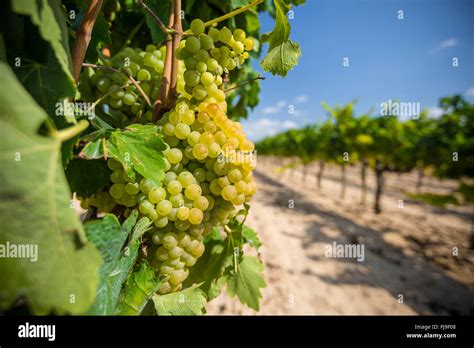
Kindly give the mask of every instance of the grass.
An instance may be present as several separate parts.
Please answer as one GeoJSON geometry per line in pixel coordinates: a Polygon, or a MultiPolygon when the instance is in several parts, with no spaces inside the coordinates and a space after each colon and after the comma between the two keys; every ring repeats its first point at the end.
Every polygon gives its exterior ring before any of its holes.
{"type": "Polygon", "coordinates": [[[461,182],[457,190],[456,191],[463,195],[465,201],[468,202],[474,202],[474,185],[470,185],[466,183],[462,182],[461,182]]]}
{"type": "Polygon", "coordinates": [[[459,204],[455,196],[453,195],[445,195],[429,193],[418,194],[408,193],[408,197],[414,200],[419,201],[433,205],[439,207],[443,207],[447,205],[448,204],[452,204],[457,205],[459,204]]]}

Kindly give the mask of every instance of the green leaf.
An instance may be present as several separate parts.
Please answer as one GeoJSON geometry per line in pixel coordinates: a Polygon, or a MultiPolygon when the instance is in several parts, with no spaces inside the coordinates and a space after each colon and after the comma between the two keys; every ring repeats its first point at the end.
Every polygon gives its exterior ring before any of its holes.
{"type": "Polygon", "coordinates": [[[69,162],[66,172],[66,176],[70,186],[71,191],[76,193],[79,197],[88,197],[99,192],[110,183],[110,174],[111,172],[106,163],[106,161],[100,160],[94,160],[74,159],[69,162]]]}
{"type": "Polygon", "coordinates": [[[276,19],[274,28],[268,38],[270,46],[269,48],[269,52],[275,48],[275,47],[279,46],[289,38],[290,32],[290,25],[287,17],[285,16],[290,9],[290,5],[283,0],[274,0],[275,7],[276,11],[275,17],[276,19]]]}
{"type": "Polygon", "coordinates": [[[98,52],[103,46],[111,43],[111,40],[109,28],[107,21],[103,17],[102,11],[98,16],[92,32],[91,39],[87,50],[85,59],[90,62],[96,62],[98,58],[98,52]]]}
{"type": "Polygon", "coordinates": [[[160,285],[160,281],[155,277],[155,271],[146,261],[142,261],[139,270],[130,274],[123,290],[122,291],[118,305],[115,312],[116,315],[139,315],[143,310],[148,301],[149,301],[158,289],[160,285]]]}
{"type": "Polygon", "coordinates": [[[288,39],[278,46],[269,51],[266,57],[262,60],[261,64],[264,70],[270,72],[274,75],[277,74],[281,76],[286,76],[289,70],[291,70],[298,62],[299,57],[301,57],[301,51],[299,45],[295,43],[288,39]]]}
{"type": "Polygon", "coordinates": [[[7,60],[7,58],[5,49],[5,45],[2,32],[1,34],[0,32],[0,60],[4,61],[5,63],[7,60]]]}
{"type": "Polygon", "coordinates": [[[243,225],[245,226],[242,226],[242,235],[245,239],[247,243],[254,247],[258,250],[259,248],[262,244],[258,237],[257,233],[252,229],[247,226],[243,225]]]}
{"type": "MultiPolygon", "coordinates": [[[[157,1],[145,0],[146,5],[156,14],[157,14],[164,23],[167,24],[167,20],[171,11],[171,1],[157,1]]],[[[145,15],[146,19],[146,23],[150,31],[150,32],[154,44],[165,42],[166,36],[161,30],[152,18],[147,12],[145,15]]]]}
{"type": "Polygon", "coordinates": [[[55,56],[65,76],[74,84],[74,81],[70,70],[71,60],[69,52],[68,33],[64,15],[62,11],[60,2],[53,0],[40,0],[36,1],[24,0],[12,0],[12,8],[15,13],[21,14],[29,16],[34,24],[38,27],[41,37],[51,45],[55,56]]]}
{"type": "Polygon", "coordinates": [[[289,39],[290,31],[290,25],[287,17],[285,16],[291,7],[287,1],[283,0],[274,0],[275,7],[276,11],[275,16],[276,19],[274,28],[271,33],[267,33],[262,36],[262,41],[269,41],[269,49],[266,57],[262,60],[261,65],[265,71],[270,71],[273,75],[277,74],[284,77],[298,62],[298,59],[301,55],[301,51],[298,44],[293,42],[289,39]]]}
{"type": "Polygon", "coordinates": [[[227,278],[227,288],[229,296],[233,297],[237,296],[241,302],[247,305],[251,308],[257,311],[259,310],[259,301],[262,296],[260,289],[267,286],[262,275],[263,267],[262,263],[260,262],[258,258],[251,256],[243,256],[238,266],[238,270],[236,274],[232,271],[227,278]]]}
{"type": "Polygon", "coordinates": [[[104,257],[104,262],[100,269],[101,281],[97,291],[95,302],[89,309],[88,314],[97,315],[113,315],[118,301],[122,285],[127,278],[136,260],[140,243],[140,238],[150,225],[149,220],[142,218],[136,224],[138,212],[134,210],[121,226],[117,219],[114,215],[108,214],[101,220],[96,220],[86,223],[85,226],[88,235],[97,245],[104,257]],[[133,228],[132,236],[127,246],[123,248],[125,241],[129,235],[133,228]]]}
{"type": "Polygon", "coordinates": [[[0,273],[2,277],[2,290],[0,294],[0,308],[5,309],[21,296],[26,297],[33,313],[44,314],[53,311],[60,313],[83,313],[94,300],[95,291],[99,281],[98,269],[101,261],[100,255],[92,243],[88,242],[81,224],[70,204],[71,196],[63,171],[60,156],[61,141],[36,134],[39,128],[47,116],[20,84],[9,67],[2,62],[0,66],[0,75],[2,79],[0,86],[0,126],[3,132],[0,138],[0,157],[2,169],[0,176],[2,183],[0,190],[0,217],[2,224],[0,231],[0,244],[10,243],[11,245],[26,244],[37,245],[38,256],[37,263],[27,258],[2,258],[0,262],[0,273]]]}
{"type": "Polygon", "coordinates": [[[204,307],[207,301],[203,291],[196,286],[194,286],[181,291],[164,295],[154,295],[153,299],[155,306],[156,313],[159,315],[179,315],[183,316],[190,315],[202,315],[205,311],[204,307]]]}
{"type": "Polygon", "coordinates": [[[162,152],[166,147],[161,136],[159,136],[157,126],[151,125],[142,125],[136,124],[128,127],[124,131],[119,130],[109,133],[110,137],[106,140],[99,137],[84,147],[80,155],[82,157],[91,159],[111,157],[121,162],[125,170],[128,175],[133,175],[134,171],[139,173],[144,177],[159,183],[163,180],[165,165],[162,152]]]}

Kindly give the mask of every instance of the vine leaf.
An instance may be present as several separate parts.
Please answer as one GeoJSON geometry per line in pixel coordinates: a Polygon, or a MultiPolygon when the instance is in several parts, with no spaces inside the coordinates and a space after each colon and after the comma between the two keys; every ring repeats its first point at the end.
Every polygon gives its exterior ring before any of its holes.
{"type": "Polygon", "coordinates": [[[242,235],[245,239],[248,244],[254,247],[258,250],[262,243],[259,239],[257,233],[252,229],[245,225],[243,225],[242,228],[242,235]]]}
{"type": "Polygon", "coordinates": [[[88,197],[99,192],[110,183],[110,170],[104,160],[86,160],[78,158],[80,159],[74,159],[70,161],[66,170],[66,175],[72,192],[76,192],[79,197],[88,197]]]}
{"type": "MultiPolygon", "coordinates": [[[[157,1],[145,0],[146,5],[156,14],[160,14],[159,15],[161,19],[167,19],[171,11],[171,1],[157,1]]],[[[157,25],[151,16],[146,12],[145,13],[146,23],[150,31],[151,36],[153,43],[157,44],[166,40],[166,36],[163,32],[157,25]]],[[[191,12],[185,11],[189,13],[191,12]]]]}
{"type": "Polygon", "coordinates": [[[113,315],[117,306],[122,285],[127,278],[136,260],[140,243],[140,238],[149,227],[150,224],[148,219],[140,219],[137,224],[137,217],[138,213],[135,209],[121,226],[117,218],[111,214],[107,214],[102,220],[92,220],[84,225],[88,238],[95,244],[103,256],[104,262],[99,269],[100,275],[100,283],[98,287],[94,304],[88,309],[88,314],[97,315],[113,315]],[[128,244],[125,246],[126,240],[130,235],[133,228],[133,233],[128,244]]]}
{"type": "Polygon", "coordinates": [[[258,258],[251,256],[243,256],[238,265],[238,272],[231,271],[227,277],[227,291],[229,296],[233,297],[237,296],[241,302],[247,305],[251,308],[257,311],[259,310],[259,301],[262,296],[260,289],[267,286],[262,275],[263,270],[263,266],[258,258]]]}
{"type": "Polygon", "coordinates": [[[23,63],[17,69],[19,78],[41,106],[45,109],[51,117],[54,113],[55,105],[60,99],[75,95],[75,83],[70,70],[71,62],[66,22],[62,11],[60,2],[52,0],[40,0],[36,1],[22,0],[12,0],[12,8],[15,13],[29,16],[32,22],[36,27],[41,38],[35,42],[31,42],[36,35],[30,35],[26,32],[15,40],[23,40],[25,46],[30,46],[30,42],[37,50],[39,45],[45,42],[49,45],[43,45],[43,59],[37,61],[31,57],[25,58],[23,63]]]}
{"type": "Polygon", "coordinates": [[[85,146],[80,155],[82,158],[92,159],[112,157],[123,164],[125,172],[130,176],[134,175],[134,171],[138,172],[144,177],[159,183],[163,180],[165,164],[163,158],[163,152],[166,148],[162,138],[158,133],[158,127],[153,125],[143,125],[136,124],[128,126],[125,130],[118,130],[111,132],[103,132],[97,137],[85,146]],[[108,139],[105,139],[106,134],[110,134],[108,139]]]}
{"type": "Polygon", "coordinates": [[[93,302],[99,279],[98,269],[101,262],[100,255],[92,243],[88,242],[81,224],[70,204],[71,194],[64,175],[60,158],[61,144],[59,140],[38,135],[38,129],[47,116],[24,89],[8,66],[0,61],[0,75],[2,79],[0,86],[0,124],[3,134],[0,138],[0,158],[2,169],[0,175],[2,182],[0,189],[0,217],[3,225],[0,231],[0,245],[31,245],[37,248],[37,261],[33,262],[28,258],[0,258],[0,273],[2,277],[2,290],[0,294],[0,308],[5,309],[21,296],[26,297],[33,313],[44,314],[53,311],[57,313],[83,313],[93,302]]]}
{"type": "Polygon", "coordinates": [[[205,309],[204,307],[207,301],[204,292],[198,288],[198,284],[181,291],[164,295],[154,295],[153,297],[156,313],[159,315],[179,315],[183,316],[188,315],[201,315],[205,313],[205,309]]]}
{"type": "Polygon", "coordinates": [[[138,270],[130,274],[120,296],[120,300],[116,309],[115,315],[140,315],[148,302],[156,292],[160,286],[160,282],[155,275],[155,271],[146,261],[142,261],[138,270]]]}
{"type": "Polygon", "coordinates": [[[274,75],[277,74],[281,76],[286,76],[289,70],[293,68],[298,62],[299,57],[301,57],[301,51],[298,44],[288,39],[278,46],[272,49],[262,61],[261,64],[264,70],[270,72],[274,75]]]}
{"type": "Polygon", "coordinates": [[[272,32],[264,34],[262,40],[269,42],[269,49],[266,57],[261,62],[263,69],[270,72],[274,75],[286,76],[289,70],[291,70],[298,62],[301,52],[299,45],[291,40],[289,37],[291,28],[287,17],[285,16],[291,7],[287,1],[283,0],[274,0],[275,7],[276,11],[275,16],[276,19],[274,28],[272,32]]]}

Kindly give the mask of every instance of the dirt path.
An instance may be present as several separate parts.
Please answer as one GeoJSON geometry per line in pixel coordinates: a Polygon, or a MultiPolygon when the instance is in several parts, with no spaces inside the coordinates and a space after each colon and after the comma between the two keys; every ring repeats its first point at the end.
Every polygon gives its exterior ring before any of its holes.
{"type": "MultiPolygon", "coordinates": [[[[470,229],[472,225],[472,206],[440,209],[407,200],[402,191],[414,187],[415,177],[411,175],[387,175],[388,187],[382,201],[384,212],[378,216],[370,210],[373,186],[369,186],[368,207],[361,207],[358,168],[348,170],[349,186],[344,200],[338,199],[340,187],[337,168],[330,168],[324,177],[322,190],[316,190],[316,168],[311,168],[305,182],[301,169],[277,174],[274,161],[259,158],[256,176],[260,190],[253,202],[248,224],[260,234],[264,244],[260,251],[265,265],[265,274],[268,285],[264,290],[259,314],[474,314],[474,253],[467,248],[470,229]],[[334,243],[339,245],[358,244],[364,247],[364,260],[360,262],[351,258],[330,258],[325,255],[325,247],[334,243]],[[459,256],[453,256],[453,248],[457,248],[459,256]],[[398,203],[403,199],[403,209],[398,203]]],[[[253,311],[223,295],[208,305],[208,314],[253,314],[253,311]]],[[[455,183],[428,179],[426,190],[447,192],[455,183]]],[[[370,175],[367,182],[372,183],[374,178],[370,175]]]]}

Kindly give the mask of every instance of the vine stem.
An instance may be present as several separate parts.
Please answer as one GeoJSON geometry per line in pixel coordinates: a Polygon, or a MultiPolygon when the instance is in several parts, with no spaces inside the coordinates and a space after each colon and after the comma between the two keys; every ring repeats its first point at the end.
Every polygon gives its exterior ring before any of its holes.
{"type": "Polygon", "coordinates": [[[92,31],[101,8],[103,1],[101,0],[90,0],[89,5],[85,14],[84,18],[76,32],[76,38],[74,46],[72,58],[73,68],[73,76],[76,83],[78,82],[83,62],[84,62],[86,52],[91,39],[92,31]]]}
{"type": "MultiPolygon", "coordinates": [[[[172,51],[173,43],[173,38],[171,34],[168,34],[167,36],[165,61],[162,81],[161,84],[159,94],[154,104],[155,108],[153,114],[152,122],[155,123],[159,120],[163,111],[166,107],[170,89],[170,84],[172,71],[173,49],[172,51]]],[[[175,4],[174,0],[173,0],[169,20],[168,26],[173,28],[175,20],[175,12],[174,10],[175,4]]]]}
{"type": "Polygon", "coordinates": [[[164,24],[160,18],[146,5],[143,0],[138,0],[138,2],[143,8],[152,18],[154,21],[162,31],[166,34],[173,34],[175,33],[175,29],[170,27],[172,26],[171,25],[168,27],[164,24]]]}
{"type": "MultiPolygon", "coordinates": [[[[264,0],[257,0],[255,1],[235,10],[224,15],[211,20],[204,23],[205,26],[207,27],[233,17],[241,13],[246,11],[252,7],[256,6],[264,2],[264,0]]],[[[190,29],[188,29],[182,34],[186,36],[191,35],[192,33],[190,29]]]]}
{"type": "Polygon", "coordinates": [[[173,0],[174,4],[173,8],[174,14],[174,23],[173,27],[175,31],[173,35],[172,44],[172,68],[170,84],[170,88],[169,99],[173,99],[178,95],[176,90],[177,86],[178,72],[178,60],[175,54],[176,50],[179,46],[183,34],[181,14],[181,0],[173,0]]]}
{"type": "Polygon", "coordinates": [[[70,139],[84,131],[89,126],[89,122],[86,120],[81,120],[75,125],[71,127],[58,131],[56,130],[52,131],[51,135],[56,139],[61,140],[59,141],[64,142],[70,139]]]}
{"type": "Polygon", "coordinates": [[[246,85],[254,82],[258,80],[265,80],[265,77],[263,77],[259,75],[259,76],[256,77],[252,79],[237,85],[233,87],[229,88],[223,91],[226,93],[235,89],[242,87],[246,85]]]}

